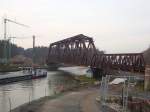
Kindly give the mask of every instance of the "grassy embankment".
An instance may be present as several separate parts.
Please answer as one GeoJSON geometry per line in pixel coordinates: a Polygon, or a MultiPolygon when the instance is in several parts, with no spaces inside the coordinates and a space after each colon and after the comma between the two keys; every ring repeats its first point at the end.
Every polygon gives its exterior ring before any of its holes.
{"type": "Polygon", "coordinates": [[[100,81],[96,80],[97,79],[87,77],[84,75],[80,76],[75,76],[75,81],[76,79],[79,83],[79,84],[78,88],[82,88],[83,86],[83,88],[91,86],[95,86],[100,84],[100,81]]]}

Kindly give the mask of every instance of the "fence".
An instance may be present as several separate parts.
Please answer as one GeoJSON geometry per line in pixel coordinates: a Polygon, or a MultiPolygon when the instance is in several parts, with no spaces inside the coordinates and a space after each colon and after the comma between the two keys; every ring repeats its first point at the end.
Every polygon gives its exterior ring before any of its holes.
{"type": "MultiPolygon", "coordinates": [[[[109,75],[104,76],[106,77],[102,77],[101,85],[100,89],[101,103],[101,108],[103,112],[105,112],[105,111],[104,107],[109,105],[109,107],[113,108],[118,111],[121,112],[149,112],[150,109],[150,92],[138,91],[137,92],[136,86],[138,83],[137,78],[136,76],[128,75],[125,74],[121,76],[109,75]],[[123,78],[124,80],[121,84],[111,85],[110,84],[110,79],[114,79],[116,78],[123,78]],[[146,99],[148,99],[149,97],[149,100],[146,99]]],[[[144,88],[144,85],[140,85],[143,86],[144,88]]]]}

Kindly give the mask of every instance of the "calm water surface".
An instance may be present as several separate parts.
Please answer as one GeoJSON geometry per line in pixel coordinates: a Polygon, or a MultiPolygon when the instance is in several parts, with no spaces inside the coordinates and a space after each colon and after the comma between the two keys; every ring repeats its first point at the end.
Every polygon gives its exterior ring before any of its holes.
{"type": "MultiPolygon", "coordinates": [[[[10,109],[10,101],[11,103],[11,107],[12,109],[21,105],[25,103],[27,103],[33,100],[39,99],[39,98],[44,96],[53,95],[58,91],[59,91],[59,88],[63,86],[63,88],[70,88],[76,85],[77,83],[70,74],[59,71],[55,71],[57,72],[48,72],[48,74],[47,78],[36,79],[34,80],[22,81],[5,85],[0,85],[0,112],[8,112],[10,109]]],[[[15,72],[12,74],[20,74],[23,72],[19,71],[21,72],[15,72]]],[[[8,74],[10,74],[9,72],[8,74]]]]}

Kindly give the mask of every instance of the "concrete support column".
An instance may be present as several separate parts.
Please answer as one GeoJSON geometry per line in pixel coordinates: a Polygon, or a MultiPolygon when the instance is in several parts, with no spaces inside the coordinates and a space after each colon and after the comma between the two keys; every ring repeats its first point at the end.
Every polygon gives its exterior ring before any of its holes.
{"type": "Polygon", "coordinates": [[[144,87],[145,90],[150,90],[150,65],[147,65],[145,69],[145,74],[144,87]]]}

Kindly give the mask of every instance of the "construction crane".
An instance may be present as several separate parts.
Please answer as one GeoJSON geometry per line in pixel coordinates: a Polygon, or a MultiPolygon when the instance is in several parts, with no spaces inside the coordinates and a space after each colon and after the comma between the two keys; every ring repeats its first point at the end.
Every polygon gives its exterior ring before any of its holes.
{"type": "Polygon", "coordinates": [[[24,27],[30,27],[28,26],[23,24],[9,19],[5,18],[4,19],[4,38],[6,41],[7,35],[7,22],[9,22],[17,24],[24,27]]]}
{"type": "Polygon", "coordinates": [[[3,51],[4,55],[4,58],[3,56],[4,59],[3,58],[4,62],[5,63],[9,62],[8,61],[7,56],[8,58],[7,54],[7,50],[6,45],[8,40],[8,44],[9,42],[9,38],[7,41],[7,22],[10,22],[21,26],[29,28],[29,26],[23,24],[9,19],[5,18],[4,19],[4,53],[3,51]]]}

